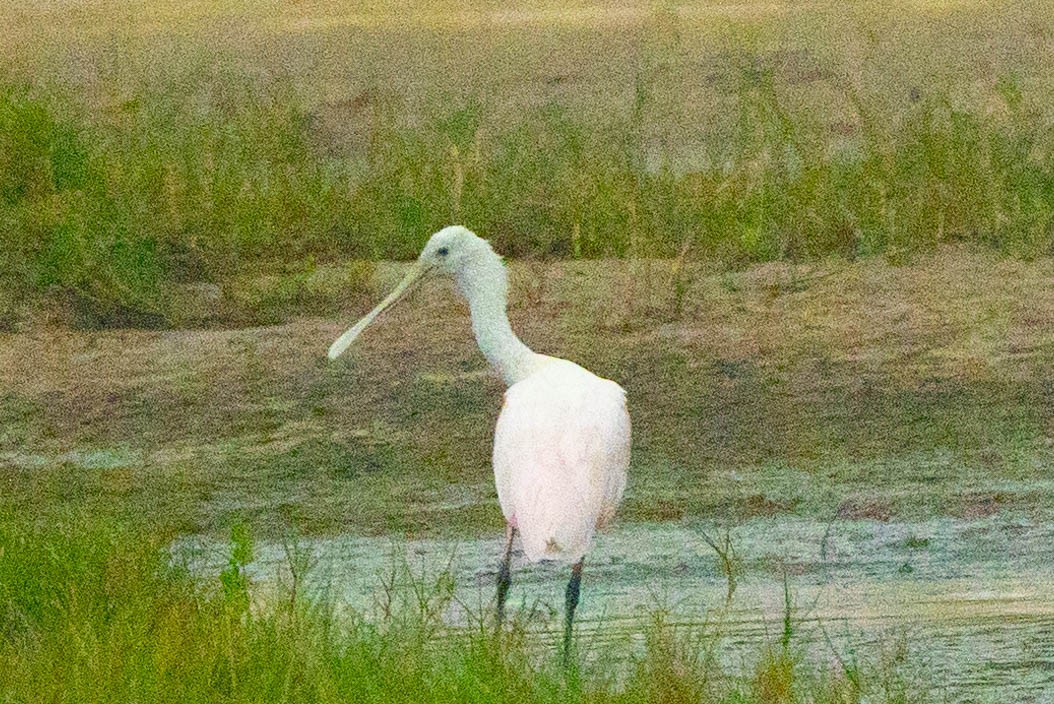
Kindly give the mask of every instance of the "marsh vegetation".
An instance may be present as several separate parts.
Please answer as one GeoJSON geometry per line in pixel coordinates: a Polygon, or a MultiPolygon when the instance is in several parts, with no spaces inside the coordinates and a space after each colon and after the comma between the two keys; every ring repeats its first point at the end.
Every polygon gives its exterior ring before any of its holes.
{"type": "MultiPolygon", "coordinates": [[[[718,660],[722,634],[712,623],[677,627],[657,612],[636,648],[628,642],[595,650],[584,664],[569,671],[559,665],[550,643],[522,617],[496,635],[488,611],[465,609],[477,619],[466,626],[452,627],[442,616],[456,597],[450,573],[421,574],[404,563],[391,574],[383,609],[373,618],[297,591],[295,579],[269,590],[268,599],[255,601],[245,567],[253,557],[253,539],[244,528],[235,529],[226,566],[216,579],[205,581],[190,574],[159,536],[150,538],[97,515],[68,515],[42,531],[12,526],[7,515],[0,524],[0,596],[4,597],[0,618],[0,692],[7,700],[23,702],[225,701],[338,702],[505,702],[709,702],[735,704],[786,702],[929,702],[928,689],[900,645],[893,641],[872,662],[848,654],[817,670],[804,657],[793,622],[740,666],[728,668],[718,660]]],[[[286,551],[286,572],[295,576],[304,561],[295,548],[286,551]]]]}
{"type": "MultiPolygon", "coordinates": [[[[1050,600],[1035,566],[1049,564],[1054,434],[1054,82],[1045,65],[1054,48],[1054,11],[1040,3],[739,3],[569,4],[417,3],[156,2],[98,0],[0,7],[0,583],[0,699],[15,701],[416,701],[424,688],[438,701],[910,702],[1002,695],[1015,683],[1041,688],[1050,664],[1050,600]],[[522,603],[510,632],[495,639],[481,600],[502,528],[489,467],[490,435],[502,392],[474,347],[464,309],[450,290],[434,285],[388,317],[346,364],[324,364],[325,346],[396,279],[428,233],[459,219],[510,255],[512,324],[535,349],[575,360],[627,388],[634,420],[634,459],[620,521],[585,588],[581,670],[569,679],[554,657],[544,601],[522,603]],[[368,571],[364,599],[351,598],[347,571],[311,580],[343,559],[368,571]],[[901,614],[931,624],[900,639],[871,627],[901,614]],[[602,608],[629,603],[646,607],[603,629],[602,608]],[[853,637],[829,643],[814,626],[848,620],[853,637]],[[469,545],[472,568],[447,570],[442,558],[469,545]],[[831,610],[805,617],[801,607],[834,593],[831,610]],[[645,593],[657,580],[670,589],[673,608],[645,593]],[[758,613],[721,612],[728,594],[758,613]],[[948,663],[987,668],[971,680],[948,663]],[[210,548],[204,562],[185,550],[197,541],[210,548]],[[377,593],[393,598],[389,609],[368,609],[377,593]],[[693,549],[683,558],[666,549],[672,540],[693,549]],[[652,571],[625,556],[653,554],[652,571]],[[313,549],[286,552],[291,535],[313,549]]],[[[549,593],[527,573],[519,597],[549,593]]]]}

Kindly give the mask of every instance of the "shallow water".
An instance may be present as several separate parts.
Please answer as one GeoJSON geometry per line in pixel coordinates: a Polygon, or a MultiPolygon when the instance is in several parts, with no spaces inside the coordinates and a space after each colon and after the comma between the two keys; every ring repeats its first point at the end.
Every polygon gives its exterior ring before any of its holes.
{"type": "MultiPolygon", "coordinates": [[[[597,650],[610,640],[637,638],[656,609],[666,610],[669,624],[707,625],[721,636],[723,658],[735,663],[757,652],[759,644],[776,638],[783,628],[786,579],[797,637],[820,662],[854,657],[874,661],[901,643],[908,653],[905,661],[920,668],[939,696],[953,702],[1054,702],[1054,519],[1001,514],[977,520],[937,519],[911,523],[844,521],[824,523],[806,519],[760,518],[735,526],[728,533],[741,566],[733,599],[726,604],[728,585],[716,555],[703,538],[703,531],[721,543],[725,532],[710,523],[619,526],[600,536],[586,563],[578,617],[580,650],[597,650]]],[[[449,569],[455,580],[457,600],[446,616],[463,622],[490,609],[502,536],[478,540],[399,540],[350,536],[303,541],[298,547],[314,561],[308,588],[327,591],[345,605],[371,614],[381,608],[382,580],[402,561],[426,581],[449,569]]],[[[555,641],[568,567],[554,564],[526,565],[516,553],[510,604],[555,641]]],[[[263,587],[285,578],[286,550],[280,543],[258,544],[252,574],[263,587]]],[[[191,565],[206,572],[219,569],[226,546],[188,540],[197,550],[191,565]]]]}

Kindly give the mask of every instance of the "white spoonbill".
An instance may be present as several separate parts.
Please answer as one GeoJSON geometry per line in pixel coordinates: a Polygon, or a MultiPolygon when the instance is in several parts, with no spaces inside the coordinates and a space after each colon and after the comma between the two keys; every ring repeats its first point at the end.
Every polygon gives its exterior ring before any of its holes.
{"type": "Polygon", "coordinates": [[[505,599],[511,582],[510,559],[514,535],[519,532],[528,561],[557,560],[573,564],[566,594],[564,657],[569,655],[574,613],[577,606],[584,555],[590,549],[595,530],[612,517],[624,491],[630,455],[631,428],[623,388],[571,362],[533,352],[513,333],[507,315],[507,276],[503,262],[487,242],[461,226],[449,226],[432,235],[406,278],[380,303],[330,346],[328,357],[335,360],[373,320],[420,281],[435,274],[452,277],[470,306],[472,327],[480,349],[508,386],[495,431],[493,463],[497,492],[506,523],[506,539],[497,584],[497,613],[499,626],[503,620],[505,599]]]}

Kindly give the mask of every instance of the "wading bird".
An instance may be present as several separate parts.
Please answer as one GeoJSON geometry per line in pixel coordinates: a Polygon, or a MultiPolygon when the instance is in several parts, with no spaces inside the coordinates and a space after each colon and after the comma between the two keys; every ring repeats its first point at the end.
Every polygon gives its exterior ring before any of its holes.
{"type": "Polygon", "coordinates": [[[518,531],[528,561],[555,560],[573,564],[565,601],[564,660],[569,658],[574,613],[578,603],[583,562],[597,528],[611,519],[623,494],[630,454],[631,428],[623,388],[571,362],[533,352],[513,333],[507,315],[507,276],[503,262],[487,242],[461,226],[448,226],[433,235],[402,282],[381,302],[330,346],[328,357],[335,360],[375,318],[425,278],[435,275],[451,276],[470,307],[472,327],[480,349],[508,386],[495,430],[493,464],[497,492],[506,523],[505,545],[497,582],[497,625],[503,622],[505,601],[511,583],[510,562],[514,537],[518,531]]]}

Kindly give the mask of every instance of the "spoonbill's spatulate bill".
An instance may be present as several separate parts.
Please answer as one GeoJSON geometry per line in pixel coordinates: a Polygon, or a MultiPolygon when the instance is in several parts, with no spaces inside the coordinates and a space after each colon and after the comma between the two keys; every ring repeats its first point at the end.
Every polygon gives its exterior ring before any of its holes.
{"type": "Polygon", "coordinates": [[[528,561],[557,560],[572,563],[572,576],[566,591],[564,655],[568,656],[584,556],[591,545],[595,530],[612,517],[623,493],[630,454],[631,429],[623,388],[569,361],[534,353],[513,333],[506,314],[507,278],[502,260],[486,241],[461,226],[450,226],[434,234],[407,275],[385,299],[333,343],[328,355],[335,360],[373,320],[429,275],[451,276],[470,305],[473,331],[482,352],[508,385],[495,433],[493,461],[497,493],[507,523],[505,547],[498,578],[497,610],[499,626],[503,618],[505,598],[511,582],[509,566],[513,540],[518,531],[528,561]]]}

